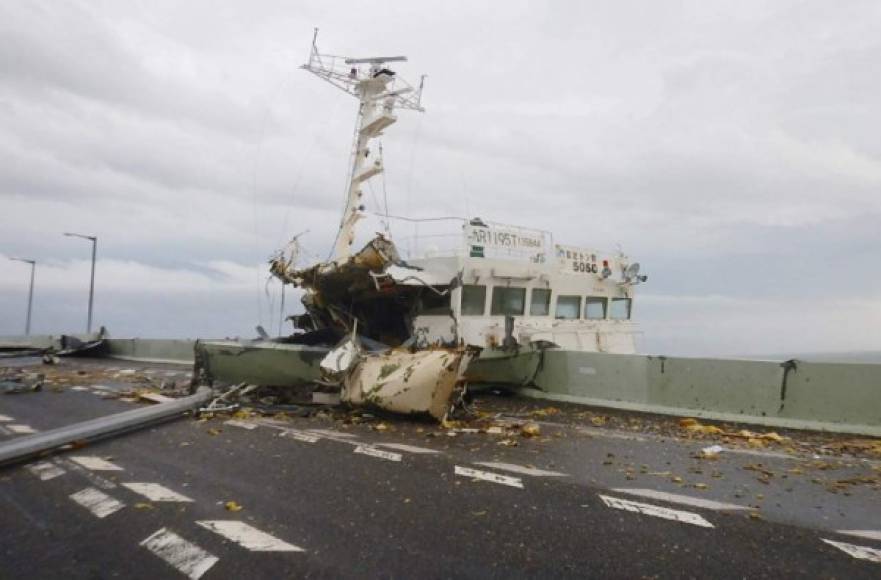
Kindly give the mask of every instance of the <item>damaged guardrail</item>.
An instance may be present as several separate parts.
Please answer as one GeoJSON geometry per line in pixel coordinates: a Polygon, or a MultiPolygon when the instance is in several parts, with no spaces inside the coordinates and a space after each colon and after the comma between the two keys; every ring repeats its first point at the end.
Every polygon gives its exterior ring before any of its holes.
{"type": "Polygon", "coordinates": [[[200,387],[195,394],[161,404],[111,415],[12,440],[0,446],[0,466],[21,462],[42,455],[53,452],[66,445],[87,443],[139,429],[176,418],[207,403],[213,396],[212,388],[200,387]]]}

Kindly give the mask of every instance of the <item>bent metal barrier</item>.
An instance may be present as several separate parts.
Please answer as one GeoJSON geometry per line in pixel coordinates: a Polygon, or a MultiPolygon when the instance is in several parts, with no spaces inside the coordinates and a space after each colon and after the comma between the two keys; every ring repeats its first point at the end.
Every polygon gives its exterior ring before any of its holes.
{"type": "Polygon", "coordinates": [[[522,388],[523,394],[533,397],[653,413],[700,417],[789,428],[821,430],[881,436],[881,364],[803,362],[796,360],[782,362],[587,353],[551,349],[547,351],[533,382],[535,388],[522,388]]]}

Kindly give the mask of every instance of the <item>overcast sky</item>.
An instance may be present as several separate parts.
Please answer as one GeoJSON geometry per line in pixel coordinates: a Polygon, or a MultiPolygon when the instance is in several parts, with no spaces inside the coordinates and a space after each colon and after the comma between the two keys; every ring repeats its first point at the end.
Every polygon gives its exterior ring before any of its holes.
{"type": "MultiPolygon", "coordinates": [[[[298,68],[307,58],[313,27],[320,26],[319,47],[328,53],[361,56],[407,54],[399,73],[414,81],[426,73],[425,114],[403,111],[384,139],[390,212],[420,216],[465,215],[552,230],[558,243],[603,248],[624,247],[649,276],[636,305],[645,351],[695,355],[881,349],[881,2],[859,1],[531,2],[232,2],[4,1],[0,10],[0,335],[23,332],[29,267],[5,258],[15,256],[38,259],[33,332],[81,332],[86,319],[90,243],[60,235],[67,230],[99,236],[95,318],[116,336],[185,337],[251,336],[256,323],[278,329],[278,285],[267,283],[266,258],[293,234],[309,228],[304,243],[310,255],[327,254],[343,200],[355,100],[298,68]]],[[[367,199],[371,211],[382,196],[378,179],[367,199]]],[[[412,231],[393,226],[401,240],[412,231]]]]}

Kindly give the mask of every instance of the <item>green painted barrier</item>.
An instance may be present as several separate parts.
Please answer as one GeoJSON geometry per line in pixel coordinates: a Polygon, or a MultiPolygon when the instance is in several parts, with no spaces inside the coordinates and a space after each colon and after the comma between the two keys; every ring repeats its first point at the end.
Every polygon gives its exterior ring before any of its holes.
{"type": "Polygon", "coordinates": [[[520,390],[527,396],[660,414],[699,417],[788,428],[818,430],[881,436],[881,364],[780,362],[589,353],[552,349],[547,351],[532,380],[532,387],[520,390]]]}

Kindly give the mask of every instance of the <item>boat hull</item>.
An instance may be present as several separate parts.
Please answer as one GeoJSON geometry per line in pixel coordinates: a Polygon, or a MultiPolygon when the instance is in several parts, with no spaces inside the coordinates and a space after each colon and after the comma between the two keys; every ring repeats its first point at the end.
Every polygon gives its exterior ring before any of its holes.
{"type": "Polygon", "coordinates": [[[342,400],[357,406],[369,406],[396,413],[406,414],[429,415],[441,421],[449,409],[453,392],[463,379],[464,372],[471,359],[471,352],[464,349],[438,349],[413,352],[405,350],[395,350],[363,357],[345,378],[343,383],[342,400]]]}

